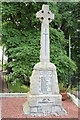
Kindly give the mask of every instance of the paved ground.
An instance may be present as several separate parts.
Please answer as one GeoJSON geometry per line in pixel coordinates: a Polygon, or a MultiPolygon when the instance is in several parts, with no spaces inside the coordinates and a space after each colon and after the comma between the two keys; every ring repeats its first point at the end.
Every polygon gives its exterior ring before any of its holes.
{"type": "Polygon", "coordinates": [[[0,100],[0,120],[1,120],[1,98],[0,100]]]}
{"type": "MultiPolygon", "coordinates": [[[[23,110],[23,105],[26,101],[28,99],[24,98],[2,98],[2,106],[1,117],[4,118],[34,118],[32,117],[28,117],[24,115],[23,110]]],[[[68,113],[66,116],[62,116],[58,117],[57,118],[79,118],[80,116],[79,117],[80,113],[80,109],[78,109],[76,105],[69,99],[67,99],[67,100],[62,102],[63,106],[68,113]]],[[[50,117],[45,117],[48,118],[56,118],[55,116],[52,117],[48,116],[50,117]]]]}

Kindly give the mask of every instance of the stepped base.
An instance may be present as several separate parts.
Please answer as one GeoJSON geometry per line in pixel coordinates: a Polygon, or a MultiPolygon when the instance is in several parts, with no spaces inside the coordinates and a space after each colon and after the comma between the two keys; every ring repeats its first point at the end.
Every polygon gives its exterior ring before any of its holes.
{"type": "Polygon", "coordinates": [[[34,71],[33,69],[32,76],[30,78],[30,94],[29,92],[27,98],[28,102],[26,102],[23,106],[23,110],[25,115],[38,116],[47,116],[56,115],[54,116],[65,115],[66,113],[67,112],[63,109],[62,104],[62,97],[59,93],[58,82],[57,77],[56,66],[53,64],[48,62],[46,63],[47,62],[41,63],[42,62],[38,63],[34,66],[34,71]]]}
{"type": "Polygon", "coordinates": [[[28,98],[27,96],[28,100],[28,102],[24,103],[23,108],[24,113],[25,115],[34,116],[52,116],[50,115],[54,116],[53,115],[55,116],[66,115],[67,113],[62,106],[62,96],[60,94],[50,95],[32,95],[28,94],[28,98]]]}

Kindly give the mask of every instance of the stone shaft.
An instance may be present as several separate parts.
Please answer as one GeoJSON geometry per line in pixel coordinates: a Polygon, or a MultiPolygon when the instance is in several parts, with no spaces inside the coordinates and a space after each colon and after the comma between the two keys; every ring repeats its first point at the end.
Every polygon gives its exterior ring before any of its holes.
{"type": "Polygon", "coordinates": [[[42,11],[41,9],[38,13],[37,11],[36,17],[39,18],[42,24],[41,25],[41,44],[40,57],[40,62],[49,62],[50,60],[50,52],[49,48],[50,50],[49,41],[49,23],[54,19],[54,15],[50,12],[52,11],[49,11],[49,6],[47,5],[43,5],[42,7],[42,11]]]}
{"type": "Polygon", "coordinates": [[[49,62],[50,60],[50,53],[49,50],[50,52],[49,48],[50,50],[49,43],[49,25],[50,24],[46,25],[43,23],[42,22],[41,31],[41,44],[40,57],[40,61],[43,62],[49,62]]]}

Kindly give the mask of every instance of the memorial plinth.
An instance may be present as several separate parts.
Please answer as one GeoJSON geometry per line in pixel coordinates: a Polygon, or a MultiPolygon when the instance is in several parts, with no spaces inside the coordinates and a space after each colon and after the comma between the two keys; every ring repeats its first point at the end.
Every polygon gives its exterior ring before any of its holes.
{"type": "Polygon", "coordinates": [[[56,115],[65,115],[66,113],[66,112],[62,106],[62,97],[59,93],[58,81],[57,77],[56,66],[52,63],[50,63],[49,42],[49,23],[54,19],[54,15],[49,10],[49,6],[47,5],[43,5],[41,10],[38,12],[37,13],[37,18],[39,18],[42,23],[41,30],[41,43],[40,58],[40,62],[35,65],[33,70],[32,75],[30,79],[30,91],[27,96],[27,101],[23,106],[23,110],[25,115],[37,116],[41,116],[56,115]]]}

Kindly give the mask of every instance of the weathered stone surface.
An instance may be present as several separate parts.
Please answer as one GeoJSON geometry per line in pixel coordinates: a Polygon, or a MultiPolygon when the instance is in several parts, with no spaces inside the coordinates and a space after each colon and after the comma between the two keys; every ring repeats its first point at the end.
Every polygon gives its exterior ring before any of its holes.
{"type": "Polygon", "coordinates": [[[31,106],[37,106],[40,105],[45,104],[49,105],[47,104],[53,105],[57,104],[58,105],[62,105],[61,99],[62,101],[62,96],[60,94],[48,95],[30,95],[30,92],[29,95],[26,97],[28,97],[28,101],[31,106]]]}
{"type": "Polygon", "coordinates": [[[40,94],[59,94],[58,82],[57,77],[56,68],[54,64],[50,63],[38,63],[34,68],[32,75],[30,79],[31,83],[30,81],[31,85],[30,83],[30,90],[31,94],[35,95],[40,94]]]}
{"type": "Polygon", "coordinates": [[[28,105],[27,103],[25,104],[24,105],[23,109],[25,114],[27,115],[31,115],[36,116],[34,115],[38,116],[42,116],[45,115],[43,116],[52,115],[62,115],[66,114],[66,112],[63,108],[62,106],[62,102],[61,99],[62,101],[62,96],[58,94],[50,95],[30,95],[30,93],[27,94],[29,94],[28,97],[28,105]]]}
{"type": "Polygon", "coordinates": [[[50,52],[49,48],[50,50],[49,43],[49,24],[54,18],[54,14],[49,10],[49,6],[47,5],[43,5],[42,7],[42,11],[41,9],[40,11],[36,13],[36,17],[40,19],[38,20],[40,20],[42,24],[41,25],[41,44],[40,57],[40,61],[43,62],[49,62],[50,60],[50,52]]]}
{"type": "Polygon", "coordinates": [[[54,19],[54,15],[49,10],[49,6],[47,5],[43,5],[41,10],[38,13],[37,11],[37,16],[40,20],[42,22],[41,29],[41,43],[40,58],[40,62],[35,65],[33,70],[32,75],[30,78],[30,91],[27,96],[28,102],[23,105],[23,108],[24,114],[29,115],[35,116],[39,116],[56,115],[65,115],[66,113],[62,106],[62,98],[60,94],[59,93],[58,81],[57,77],[56,66],[52,63],[50,63],[50,58],[49,41],[49,23],[54,19]]]}

